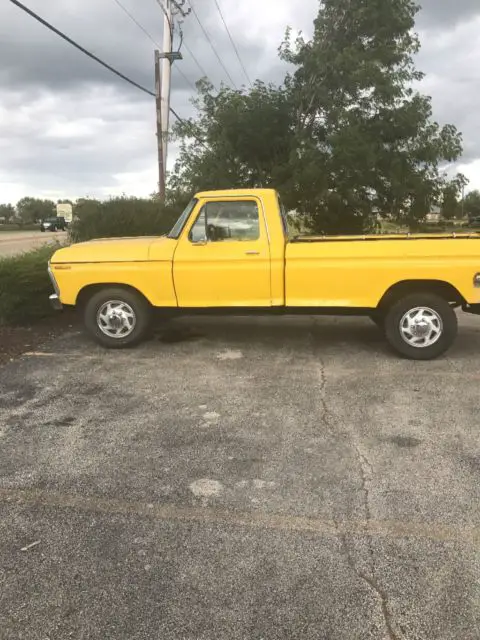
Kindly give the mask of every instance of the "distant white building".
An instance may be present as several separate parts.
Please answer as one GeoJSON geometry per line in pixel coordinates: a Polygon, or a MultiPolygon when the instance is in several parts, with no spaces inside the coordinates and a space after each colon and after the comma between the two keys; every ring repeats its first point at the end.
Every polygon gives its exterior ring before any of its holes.
{"type": "Polygon", "coordinates": [[[435,206],[436,207],[432,207],[432,211],[426,215],[426,221],[429,222],[433,223],[437,223],[441,221],[441,211],[439,207],[435,206]]]}

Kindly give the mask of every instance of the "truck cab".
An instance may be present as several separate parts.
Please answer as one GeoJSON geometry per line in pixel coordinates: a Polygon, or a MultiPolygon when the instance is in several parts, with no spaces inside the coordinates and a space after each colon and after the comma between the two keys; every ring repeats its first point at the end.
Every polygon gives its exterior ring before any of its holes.
{"type": "Polygon", "coordinates": [[[286,215],[277,191],[269,189],[202,191],[193,198],[168,235],[163,237],[102,239],[75,245],[56,251],[48,268],[56,291],[52,299],[56,305],[80,306],[84,315],[86,327],[95,339],[107,347],[131,346],[143,339],[148,332],[154,309],[178,313],[308,313],[370,316],[381,328],[391,345],[403,356],[418,359],[429,359],[441,355],[453,343],[457,330],[456,307],[475,314],[480,310],[480,234],[441,235],[311,236],[289,237],[286,215]]]}

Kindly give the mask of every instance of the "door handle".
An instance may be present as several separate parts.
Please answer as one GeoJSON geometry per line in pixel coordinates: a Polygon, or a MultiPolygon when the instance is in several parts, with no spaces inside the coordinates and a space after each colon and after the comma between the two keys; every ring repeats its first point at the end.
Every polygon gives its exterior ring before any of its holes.
{"type": "Polygon", "coordinates": [[[260,255],[260,252],[258,251],[249,251],[245,252],[245,255],[260,255]]]}

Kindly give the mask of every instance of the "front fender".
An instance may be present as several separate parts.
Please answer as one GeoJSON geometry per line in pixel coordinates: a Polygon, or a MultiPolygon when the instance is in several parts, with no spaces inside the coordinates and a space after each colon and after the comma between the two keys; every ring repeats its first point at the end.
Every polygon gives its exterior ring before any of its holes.
{"type": "Polygon", "coordinates": [[[95,285],[100,285],[110,286],[114,285],[127,286],[137,290],[155,307],[176,307],[177,303],[173,283],[171,262],[161,262],[144,261],[140,262],[131,262],[58,264],[52,263],[50,266],[52,274],[56,282],[61,303],[65,305],[76,305],[81,292],[86,288],[95,285]]]}

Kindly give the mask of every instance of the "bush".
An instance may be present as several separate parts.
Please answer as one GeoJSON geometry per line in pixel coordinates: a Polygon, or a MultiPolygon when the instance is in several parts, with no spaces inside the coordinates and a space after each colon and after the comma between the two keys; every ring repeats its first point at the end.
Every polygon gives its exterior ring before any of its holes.
{"type": "Polygon", "coordinates": [[[47,272],[47,262],[58,247],[50,245],[17,256],[0,259],[0,323],[7,324],[31,322],[47,316],[53,313],[48,298],[53,291],[52,285],[47,272]]]}
{"type": "Polygon", "coordinates": [[[158,200],[122,197],[103,202],[92,200],[84,200],[77,204],[75,211],[76,218],[70,228],[70,236],[73,242],[79,242],[97,238],[108,237],[159,236],[169,232],[182,211],[177,208],[164,206],[158,200]]]}

